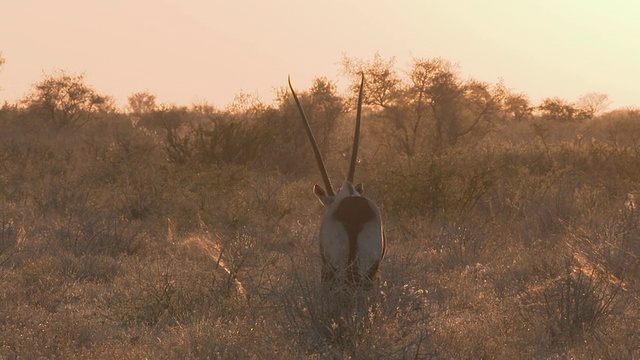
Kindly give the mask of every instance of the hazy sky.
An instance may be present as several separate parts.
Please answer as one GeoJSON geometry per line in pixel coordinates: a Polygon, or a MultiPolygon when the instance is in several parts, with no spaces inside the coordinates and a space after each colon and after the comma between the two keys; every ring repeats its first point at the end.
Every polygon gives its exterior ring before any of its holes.
{"type": "Polygon", "coordinates": [[[535,104],[545,97],[559,97],[571,101],[588,92],[606,93],[612,102],[611,108],[640,107],[640,0],[620,0],[446,0],[430,1],[326,0],[322,1],[248,0],[108,0],[0,0],[0,51],[7,62],[0,70],[0,102],[20,100],[44,75],[61,68],[72,74],[85,74],[87,83],[102,93],[113,96],[121,106],[133,92],[148,91],[157,95],[159,102],[183,105],[206,101],[220,107],[227,106],[240,91],[256,94],[268,104],[275,96],[275,88],[285,85],[289,73],[298,89],[309,88],[314,77],[326,76],[344,89],[347,80],[341,75],[340,59],[344,56],[370,60],[377,51],[384,58],[395,57],[399,69],[408,70],[412,58],[442,57],[460,65],[460,75],[494,83],[502,79],[508,88],[527,94],[535,104]]]}

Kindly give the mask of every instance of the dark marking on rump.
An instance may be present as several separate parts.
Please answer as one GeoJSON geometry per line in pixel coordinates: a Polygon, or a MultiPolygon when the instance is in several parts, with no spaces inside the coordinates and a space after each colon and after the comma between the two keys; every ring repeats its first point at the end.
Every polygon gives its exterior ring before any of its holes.
{"type": "MultiPolygon", "coordinates": [[[[343,224],[351,242],[356,241],[358,235],[365,223],[374,218],[375,214],[371,206],[366,198],[358,196],[351,196],[345,198],[341,201],[333,215],[333,218],[343,224]]],[[[357,246],[357,243],[352,246],[357,246]]]]}
{"type": "Polygon", "coordinates": [[[352,281],[357,282],[357,265],[355,264],[356,256],[358,250],[357,245],[357,239],[359,234],[366,223],[375,217],[375,213],[367,199],[360,196],[351,196],[345,198],[341,201],[333,215],[334,219],[342,223],[349,237],[349,246],[348,263],[350,276],[352,281]]]}
{"type": "Polygon", "coordinates": [[[359,224],[361,225],[372,219],[375,215],[374,211],[366,198],[359,196],[350,196],[345,198],[341,201],[333,215],[334,219],[344,224],[359,224]]]}

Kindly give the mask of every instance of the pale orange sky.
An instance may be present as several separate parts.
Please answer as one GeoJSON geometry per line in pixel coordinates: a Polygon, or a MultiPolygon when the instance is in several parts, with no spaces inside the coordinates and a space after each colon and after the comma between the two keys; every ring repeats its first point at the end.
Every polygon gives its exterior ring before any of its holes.
{"type": "Polygon", "coordinates": [[[408,69],[412,58],[442,57],[460,65],[461,76],[494,83],[502,79],[508,88],[527,94],[535,104],[545,97],[559,97],[573,102],[586,92],[606,93],[612,102],[610,108],[640,107],[640,0],[541,0],[537,1],[491,0],[388,1],[368,0],[289,1],[121,0],[102,1],[90,0],[0,0],[0,51],[7,62],[0,70],[0,102],[19,100],[46,74],[61,68],[72,74],[85,74],[87,83],[102,93],[113,96],[121,107],[131,93],[143,91],[156,94],[159,102],[184,105],[205,101],[223,108],[241,91],[255,94],[269,104],[275,96],[274,88],[286,85],[287,74],[291,74],[296,88],[307,89],[314,77],[326,76],[344,89],[347,80],[341,75],[340,59],[344,56],[370,60],[377,51],[385,58],[395,57],[399,69],[408,69]]]}

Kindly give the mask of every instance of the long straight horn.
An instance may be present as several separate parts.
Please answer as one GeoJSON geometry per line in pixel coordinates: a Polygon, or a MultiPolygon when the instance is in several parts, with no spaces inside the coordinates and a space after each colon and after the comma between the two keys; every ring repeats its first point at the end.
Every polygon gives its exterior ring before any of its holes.
{"type": "Polygon", "coordinates": [[[288,83],[301,116],[307,133],[311,143],[319,168],[326,188],[329,196],[334,196],[335,194],[334,190],[332,186],[327,172],[319,149],[313,133],[310,127],[308,119],[294,90],[291,83],[290,76],[288,78],[288,83]]]}
{"type": "Polygon", "coordinates": [[[351,158],[350,167],[347,179],[349,182],[353,183],[356,164],[357,162],[357,155],[359,144],[360,127],[362,114],[363,91],[364,81],[364,73],[362,73],[361,81],[358,100],[356,120],[356,124],[351,158]]]}

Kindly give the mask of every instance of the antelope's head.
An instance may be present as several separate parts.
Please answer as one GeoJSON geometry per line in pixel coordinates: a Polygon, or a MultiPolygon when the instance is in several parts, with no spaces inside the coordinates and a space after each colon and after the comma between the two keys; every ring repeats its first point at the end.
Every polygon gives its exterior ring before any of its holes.
{"type": "Polygon", "coordinates": [[[355,284],[362,283],[366,280],[370,281],[376,278],[379,264],[385,254],[385,244],[383,227],[380,213],[376,205],[369,199],[363,196],[363,184],[354,184],[354,177],[357,160],[362,109],[364,78],[364,74],[361,79],[358,100],[355,131],[350,164],[348,175],[340,190],[336,193],[333,188],[316,141],[307,117],[289,79],[289,85],[313,149],[317,163],[323,179],[325,187],[314,185],[314,193],[325,207],[326,211],[320,229],[320,246],[323,263],[322,276],[323,281],[332,281],[336,278],[340,278],[348,283],[355,284]]]}

